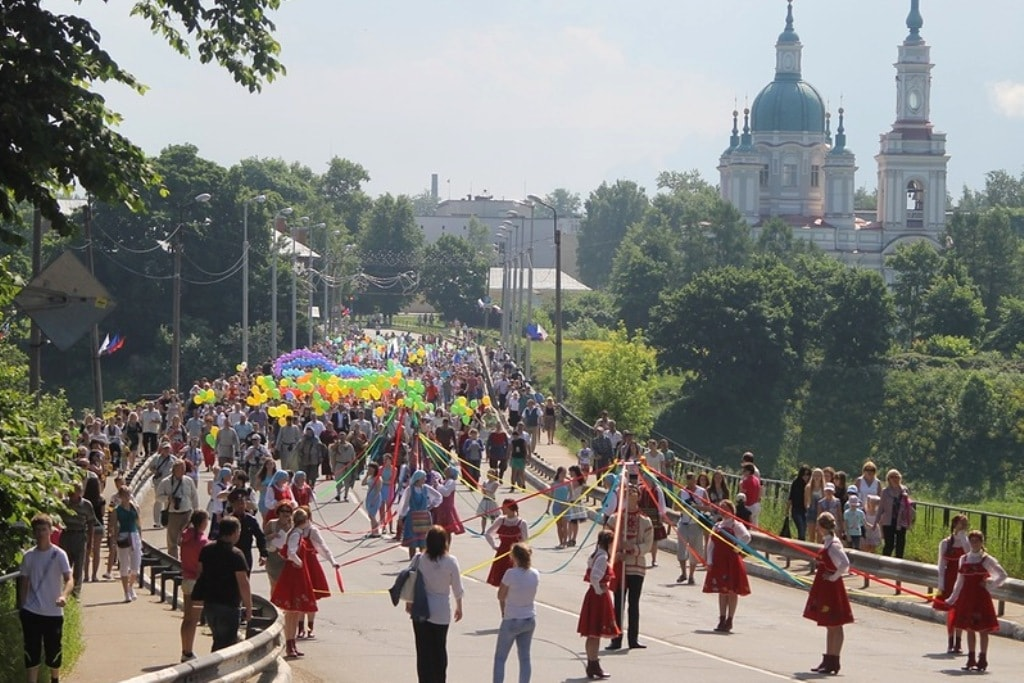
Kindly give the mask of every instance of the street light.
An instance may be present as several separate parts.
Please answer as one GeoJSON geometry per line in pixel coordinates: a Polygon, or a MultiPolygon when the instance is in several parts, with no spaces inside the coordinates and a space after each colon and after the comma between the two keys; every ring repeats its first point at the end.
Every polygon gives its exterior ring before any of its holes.
{"type": "MultiPolygon", "coordinates": [[[[534,207],[532,203],[516,202],[521,205],[528,205],[530,209],[530,235],[526,250],[526,255],[528,266],[528,280],[526,288],[526,325],[532,324],[534,281],[533,247],[534,239],[534,223],[533,219],[534,207]]],[[[524,377],[531,378],[531,370],[532,345],[527,337],[524,346],[523,363],[524,377]]],[[[511,218],[519,218],[521,227],[525,232],[525,216],[514,210],[510,210],[505,214],[511,218]]]]}
{"type": "Polygon", "coordinates": [[[175,391],[180,391],[180,362],[181,340],[181,279],[184,221],[184,213],[186,208],[194,203],[208,203],[212,196],[208,193],[201,193],[177,205],[179,222],[175,232],[174,251],[175,252],[172,303],[172,331],[171,386],[175,391]]]}
{"type": "Polygon", "coordinates": [[[531,194],[527,198],[536,204],[544,206],[551,210],[553,215],[553,227],[555,246],[555,341],[555,368],[556,372],[555,387],[555,393],[556,403],[561,404],[563,396],[562,373],[563,369],[562,346],[562,302],[561,279],[561,233],[558,227],[558,217],[556,209],[550,204],[537,196],[531,194]]]}
{"type": "Polygon", "coordinates": [[[511,280],[510,276],[509,247],[509,231],[502,227],[496,231],[496,236],[501,240],[500,249],[502,268],[502,290],[501,303],[502,313],[500,335],[503,347],[507,350],[509,346],[508,331],[511,312],[510,291],[511,280]]]}
{"type": "MultiPolygon", "coordinates": [[[[313,343],[313,320],[312,313],[315,288],[313,279],[314,273],[312,266],[312,258],[313,230],[315,229],[326,229],[326,223],[322,222],[310,227],[307,238],[307,247],[310,251],[307,255],[307,266],[309,290],[308,294],[307,329],[308,333],[307,348],[312,347],[313,343]]],[[[324,254],[321,254],[322,261],[321,266],[322,270],[326,260],[324,254]]],[[[326,252],[326,240],[327,238],[325,230],[325,254],[326,252]]]]}
{"type": "Polygon", "coordinates": [[[250,247],[248,236],[248,214],[249,206],[254,203],[266,203],[266,195],[260,194],[243,202],[243,269],[242,296],[243,300],[242,321],[242,363],[248,366],[249,338],[249,251],[250,247]]]}
{"type": "Polygon", "coordinates": [[[278,211],[275,216],[274,223],[272,230],[272,242],[271,246],[273,258],[272,263],[272,290],[271,313],[271,357],[275,359],[278,355],[277,335],[278,331],[278,286],[277,282],[278,262],[279,255],[277,221],[279,218],[291,216],[293,212],[292,207],[286,207],[278,211]]]}
{"type": "Polygon", "coordinates": [[[519,226],[506,219],[501,225],[510,235],[513,249],[510,255],[510,287],[511,291],[510,306],[511,314],[509,318],[509,348],[515,361],[519,362],[519,350],[522,344],[520,337],[521,329],[520,323],[522,315],[520,290],[523,284],[521,262],[522,254],[516,243],[519,239],[519,226]]]}

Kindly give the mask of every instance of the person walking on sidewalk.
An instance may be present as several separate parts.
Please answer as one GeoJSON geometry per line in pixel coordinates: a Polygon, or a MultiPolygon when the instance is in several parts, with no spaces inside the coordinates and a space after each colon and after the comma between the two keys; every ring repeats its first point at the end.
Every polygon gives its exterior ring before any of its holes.
{"type": "Polygon", "coordinates": [[[505,666],[512,644],[516,644],[519,664],[519,683],[529,683],[532,672],[530,649],[536,625],[536,612],[535,599],[539,584],[539,572],[531,567],[532,551],[526,543],[516,543],[510,551],[514,566],[506,571],[497,594],[502,617],[495,650],[492,683],[504,683],[505,666]]]}
{"type": "Polygon", "coordinates": [[[206,533],[209,521],[209,513],[204,510],[196,510],[191,516],[189,526],[184,529],[181,536],[180,548],[182,577],[183,613],[180,634],[182,650],[181,661],[185,662],[195,658],[193,650],[196,629],[200,620],[202,602],[193,599],[193,591],[199,572],[199,556],[203,548],[210,543],[206,533]]]}
{"type": "Polygon", "coordinates": [[[587,659],[586,676],[590,679],[605,679],[610,677],[601,669],[599,657],[600,638],[622,638],[610,592],[610,585],[615,578],[609,556],[614,536],[613,532],[605,530],[598,534],[595,549],[588,559],[584,581],[589,584],[580,612],[577,628],[577,632],[586,639],[585,648],[587,659]]]}
{"type": "Polygon", "coordinates": [[[79,482],[75,482],[72,487],[70,495],[64,502],[69,511],[63,515],[64,528],[61,534],[59,543],[62,550],[66,553],[73,571],[75,598],[80,595],[89,541],[93,534],[93,530],[99,522],[96,517],[93,505],[83,498],[83,485],[79,482]]]}
{"type": "Polygon", "coordinates": [[[185,461],[175,460],[170,476],[159,483],[156,492],[156,496],[167,512],[167,522],[166,537],[167,553],[174,558],[178,558],[178,545],[181,532],[188,523],[194,510],[199,509],[199,497],[197,489],[193,480],[185,475],[185,461]]]}
{"type": "Polygon", "coordinates": [[[231,646],[238,641],[239,617],[239,606],[244,606],[244,617],[247,622],[252,619],[252,598],[245,557],[236,546],[240,533],[240,523],[235,517],[228,515],[220,520],[220,534],[216,542],[203,548],[199,556],[199,574],[192,594],[194,600],[203,602],[205,616],[213,637],[212,652],[231,646]]]}
{"type": "Polygon", "coordinates": [[[36,545],[24,554],[20,568],[19,611],[24,640],[24,654],[28,683],[36,683],[44,650],[51,677],[51,683],[56,683],[59,679],[62,660],[63,610],[75,586],[70,561],[65,551],[51,544],[53,526],[51,518],[44,514],[38,514],[31,520],[31,528],[36,545]]]}
{"type": "Polygon", "coordinates": [[[125,602],[131,602],[137,599],[133,586],[135,579],[141,570],[141,524],[139,510],[126,486],[122,486],[117,493],[118,503],[111,518],[114,525],[113,534],[116,544],[120,578],[124,592],[125,602]]]}

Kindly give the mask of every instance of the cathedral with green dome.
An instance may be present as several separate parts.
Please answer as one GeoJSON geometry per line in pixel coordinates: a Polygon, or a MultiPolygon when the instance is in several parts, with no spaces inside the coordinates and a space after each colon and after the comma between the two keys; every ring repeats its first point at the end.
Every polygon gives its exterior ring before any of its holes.
{"type": "Polygon", "coordinates": [[[721,195],[735,205],[756,231],[770,218],[780,218],[794,228],[795,236],[808,240],[847,263],[883,270],[884,260],[900,243],[924,239],[941,248],[945,225],[946,166],[945,134],[935,132],[929,119],[931,78],[930,48],[919,34],[923,24],[918,0],[912,0],[906,23],[909,33],[898,49],[896,120],[890,132],[881,135],[881,149],[876,158],[878,173],[878,210],[875,216],[858,216],[854,210],[856,156],[847,146],[846,113],[840,106],[835,122],[820,92],[802,77],[802,44],[794,26],[793,2],[789,0],[784,30],[776,42],[775,78],[762,89],[748,109],[733,112],[732,135],[719,163],[721,195]]]}

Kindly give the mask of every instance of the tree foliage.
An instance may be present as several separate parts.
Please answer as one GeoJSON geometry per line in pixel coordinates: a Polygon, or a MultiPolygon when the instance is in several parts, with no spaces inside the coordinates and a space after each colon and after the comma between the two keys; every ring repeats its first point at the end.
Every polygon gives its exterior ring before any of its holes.
{"type": "MultiPolygon", "coordinates": [[[[0,107],[0,218],[13,223],[19,220],[17,205],[23,201],[36,207],[60,234],[69,234],[73,226],[59,210],[57,196],[65,188],[74,184],[103,201],[126,204],[134,210],[142,210],[144,189],[159,186],[160,176],[141,150],[115,129],[120,117],[109,109],[94,85],[105,82],[120,83],[142,94],[144,86],[101,47],[99,33],[81,16],[53,13],[39,0],[1,0],[0,5],[0,64],[17,65],[17,77],[0,78],[0,102],[18,104],[0,107]]],[[[285,72],[277,57],[281,49],[272,36],[275,27],[266,13],[279,7],[280,0],[197,2],[181,0],[135,0],[130,11],[148,21],[153,32],[163,37],[174,50],[186,56],[194,49],[203,63],[216,62],[250,91],[259,91],[264,83],[285,72]]],[[[18,233],[0,228],[0,240],[18,241],[18,233]]]]}
{"type": "Polygon", "coordinates": [[[892,286],[899,330],[898,336],[906,346],[917,337],[919,324],[924,308],[925,296],[938,274],[942,258],[928,242],[922,240],[912,243],[899,245],[892,256],[887,257],[887,265],[893,270],[895,278],[892,286]]]}
{"type": "Polygon", "coordinates": [[[424,248],[423,263],[420,273],[420,284],[425,300],[441,313],[445,320],[456,320],[466,321],[476,317],[478,309],[477,301],[487,294],[489,262],[468,240],[460,236],[446,234],[434,243],[424,248]]]}
{"type": "Polygon", "coordinates": [[[574,408],[588,421],[594,421],[603,409],[616,417],[617,424],[643,434],[649,431],[653,423],[650,405],[655,383],[656,361],[655,351],[647,345],[641,334],[630,335],[621,328],[610,333],[608,342],[598,347],[587,349],[581,358],[566,365],[566,382],[567,392],[574,408]]]}
{"type": "Polygon", "coordinates": [[[376,199],[366,217],[361,231],[359,244],[363,255],[362,267],[364,273],[372,278],[356,298],[356,310],[360,312],[378,312],[386,314],[396,314],[412,299],[413,291],[404,292],[401,283],[392,283],[392,279],[407,273],[415,274],[420,264],[424,239],[423,233],[416,223],[410,199],[402,194],[396,197],[387,192],[376,199]]]}
{"type": "Polygon", "coordinates": [[[843,269],[826,285],[825,289],[828,305],[821,322],[821,343],[825,362],[852,367],[871,365],[883,359],[889,349],[894,317],[892,299],[880,275],[876,272],[858,269],[843,269]]]}
{"type": "Polygon", "coordinates": [[[610,282],[613,261],[629,227],[641,219],[648,206],[648,200],[645,190],[632,181],[620,180],[611,185],[604,183],[591,193],[585,203],[585,216],[581,222],[577,250],[577,263],[582,281],[592,288],[602,288],[610,282]]]}
{"type": "MultiPolygon", "coordinates": [[[[572,192],[565,188],[559,187],[547,194],[545,200],[553,206],[560,220],[581,216],[582,200],[579,194],[572,192]]],[[[552,218],[552,211],[547,207],[539,204],[534,207],[534,216],[540,218],[552,218]]]]}

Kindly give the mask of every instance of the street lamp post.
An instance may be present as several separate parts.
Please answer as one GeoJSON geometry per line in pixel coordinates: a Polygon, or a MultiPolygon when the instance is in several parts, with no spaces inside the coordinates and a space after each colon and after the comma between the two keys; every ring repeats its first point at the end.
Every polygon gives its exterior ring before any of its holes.
{"type": "Polygon", "coordinates": [[[558,227],[558,215],[556,209],[550,204],[535,195],[529,195],[528,199],[536,204],[544,206],[551,210],[553,215],[553,227],[555,246],[555,341],[555,368],[556,372],[555,387],[555,393],[556,403],[561,404],[563,397],[562,373],[563,369],[562,344],[562,301],[561,278],[561,233],[558,227]]]}
{"type": "Polygon", "coordinates": [[[509,234],[512,250],[509,257],[510,277],[510,312],[508,330],[508,346],[514,361],[519,359],[518,352],[521,343],[517,331],[521,314],[519,303],[518,290],[522,284],[520,265],[521,256],[517,247],[517,242],[519,227],[507,220],[501,224],[509,234]]]}
{"type": "Polygon", "coordinates": [[[509,291],[510,287],[509,248],[509,232],[501,227],[496,234],[503,240],[500,245],[501,251],[502,275],[502,293],[501,300],[502,316],[501,321],[500,336],[503,348],[507,350],[509,348],[508,329],[511,310],[509,291]]]}
{"type": "Polygon", "coordinates": [[[250,247],[248,235],[248,214],[249,206],[254,203],[265,203],[266,195],[260,194],[243,202],[243,249],[242,316],[242,361],[247,367],[249,352],[249,251],[250,247]]]}
{"type": "MultiPolygon", "coordinates": [[[[313,237],[313,229],[324,229],[325,233],[325,253],[321,255],[321,270],[324,269],[326,262],[326,223],[321,222],[315,225],[310,228],[307,236],[307,246],[308,250],[306,268],[307,266],[309,293],[308,291],[307,332],[307,349],[313,346],[313,307],[315,290],[314,277],[314,272],[312,266],[312,251],[311,246],[314,242],[313,237]]],[[[323,311],[320,316],[324,316],[323,311]]]]}
{"type": "Polygon", "coordinates": [[[207,203],[212,196],[208,193],[202,193],[178,204],[178,214],[179,222],[175,232],[174,249],[174,269],[172,302],[172,345],[171,368],[171,388],[176,391],[180,391],[180,362],[181,340],[181,278],[184,223],[184,213],[186,208],[194,203],[207,203]]]}
{"type": "Polygon", "coordinates": [[[271,357],[275,359],[278,355],[278,344],[277,340],[278,328],[278,265],[279,251],[277,221],[280,218],[292,215],[293,210],[290,206],[278,211],[275,217],[272,233],[271,248],[273,257],[272,261],[271,306],[271,357]]]}

